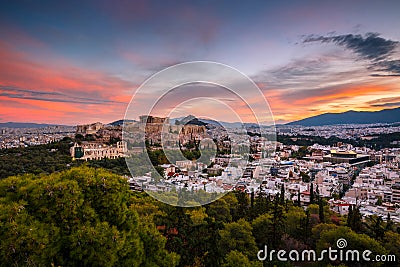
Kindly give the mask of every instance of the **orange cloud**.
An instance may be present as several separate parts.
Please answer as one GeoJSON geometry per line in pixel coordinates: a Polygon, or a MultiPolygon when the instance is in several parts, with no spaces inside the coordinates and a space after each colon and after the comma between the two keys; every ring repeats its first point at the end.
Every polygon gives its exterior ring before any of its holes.
{"type": "Polygon", "coordinates": [[[119,119],[123,117],[126,106],[130,99],[130,93],[134,92],[136,85],[132,83],[102,72],[97,72],[79,68],[67,62],[63,59],[58,60],[63,64],[46,63],[35,60],[28,54],[15,50],[5,43],[0,41],[0,100],[1,106],[0,121],[25,121],[44,122],[78,124],[83,120],[90,120],[94,118],[104,120],[110,120],[119,119]],[[67,122],[61,118],[68,118],[67,122]],[[20,105],[26,105],[25,109],[20,105]],[[100,113],[103,117],[99,118],[100,113]]]}
{"type": "Polygon", "coordinates": [[[351,85],[339,88],[336,88],[331,91],[321,95],[311,96],[300,99],[294,101],[295,104],[321,104],[341,99],[351,99],[358,96],[363,95],[378,95],[384,92],[388,92],[393,91],[393,86],[369,85],[365,85],[361,84],[359,85],[351,85]]]}
{"type": "Polygon", "coordinates": [[[373,106],[373,100],[380,98],[384,95],[393,94],[400,94],[400,89],[395,81],[387,81],[384,85],[381,80],[363,84],[351,84],[329,88],[325,88],[306,90],[275,89],[266,89],[266,85],[261,85],[265,96],[269,102],[275,121],[287,122],[297,120],[327,112],[343,112],[351,109],[356,110],[374,111],[382,109],[382,107],[373,106]]]}

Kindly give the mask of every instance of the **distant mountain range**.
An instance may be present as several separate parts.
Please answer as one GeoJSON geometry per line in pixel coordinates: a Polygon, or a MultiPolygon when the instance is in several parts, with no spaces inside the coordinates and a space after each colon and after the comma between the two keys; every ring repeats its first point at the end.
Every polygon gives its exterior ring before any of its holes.
{"type": "MultiPolygon", "coordinates": [[[[42,128],[56,126],[68,126],[66,125],[49,124],[31,123],[13,122],[8,122],[4,123],[0,123],[0,128],[42,128]]],[[[71,125],[70,127],[72,127],[71,125]]]]}
{"type": "MultiPolygon", "coordinates": [[[[285,124],[288,125],[313,126],[318,126],[342,124],[365,124],[388,123],[393,123],[400,122],[400,108],[395,108],[393,109],[386,109],[379,111],[354,111],[352,110],[340,113],[326,113],[296,121],[285,124]]],[[[197,118],[191,114],[185,117],[175,118],[170,119],[170,124],[175,124],[175,122],[182,124],[207,125],[208,124],[221,125],[227,128],[242,128],[242,122],[229,122],[210,120],[211,119],[197,118]]],[[[42,128],[54,126],[69,126],[67,125],[48,124],[38,123],[8,122],[4,123],[0,123],[0,128],[42,128]]],[[[108,124],[115,126],[122,125],[124,121],[129,122],[137,122],[134,120],[125,120],[121,119],[108,124]]],[[[257,127],[256,123],[243,123],[247,127],[257,127]]]]}
{"type": "MultiPolygon", "coordinates": [[[[226,128],[242,128],[244,125],[246,128],[253,127],[258,127],[260,126],[255,123],[239,122],[233,122],[219,121],[193,116],[195,115],[189,115],[185,116],[179,117],[169,119],[169,123],[173,125],[177,124],[182,125],[188,124],[195,125],[204,126],[211,125],[222,126],[226,128]]],[[[128,119],[124,120],[122,119],[109,123],[109,125],[117,126],[118,125],[123,125],[123,121],[130,122],[137,122],[136,120],[128,119]]],[[[260,124],[264,127],[268,127],[269,124],[261,122],[260,124]]]]}
{"type": "Polygon", "coordinates": [[[196,118],[196,117],[192,115],[187,115],[189,116],[183,117],[170,119],[170,123],[173,124],[178,123],[182,125],[186,124],[199,125],[204,125],[204,126],[209,124],[213,125],[222,126],[226,128],[241,128],[242,126],[243,125],[247,127],[257,127],[257,124],[253,123],[230,122],[211,120],[212,119],[196,118]]]}
{"type": "Polygon", "coordinates": [[[287,125],[315,126],[319,126],[341,124],[364,124],[387,123],[391,123],[400,122],[400,108],[393,109],[386,109],[379,111],[355,111],[351,110],[346,112],[340,113],[326,113],[311,117],[296,121],[286,124],[287,125]]]}
{"type": "Polygon", "coordinates": [[[116,126],[122,126],[124,122],[136,122],[136,120],[127,119],[123,120],[125,119],[120,119],[122,120],[119,120],[109,123],[109,125],[116,126]]]}

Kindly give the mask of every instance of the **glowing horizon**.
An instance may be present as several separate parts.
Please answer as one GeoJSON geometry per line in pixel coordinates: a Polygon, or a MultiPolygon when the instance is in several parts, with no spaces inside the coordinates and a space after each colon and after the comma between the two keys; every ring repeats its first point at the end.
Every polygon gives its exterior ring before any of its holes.
{"type": "MultiPolygon", "coordinates": [[[[397,12],[400,8],[399,1],[387,2],[383,6],[373,1],[363,1],[365,13],[355,12],[359,7],[358,3],[336,2],[313,3],[307,7],[304,3],[262,3],[252,4],[223,2],[215,3],[212,8],[198,1],[176,5],[158,1],[150,3],[143,1],[121,2],[85,2],[77,7],[77,3],[57,3],[51,2],[39,4],[29,2],[25,4],[6,3],[0,12],[0,122],[29,122],[73,125],[91,123],[98,121],[106,123],[123,119],[127,106],[138,87],[149,77],[158,71],[177,63],[196,60],[216,61],[232,66],[247,75],[259,86],[268,102],[277,124],[289,122],[329,112],[338,113],[350,110],[371,111],[400,107],[400,34],[398,30],[400,23],[397,12]]],[[[222,116],[211,104],[207,109],[210,115],[216,114],[221,115],[221,119],[230,123],[232,118],[222,116]]],[[[199,89],[193,88],[193,97],[199,89]]],[[[149,92],[148,98],[155,97],[149,92]]],[[[238,112],[246,112],[238,107],[238,112]]]]}

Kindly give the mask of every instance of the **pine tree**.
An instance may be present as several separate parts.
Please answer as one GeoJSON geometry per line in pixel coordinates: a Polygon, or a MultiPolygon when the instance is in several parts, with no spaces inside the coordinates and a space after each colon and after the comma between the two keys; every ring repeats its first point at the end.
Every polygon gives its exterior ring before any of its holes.
{"type": "Polygon", "coordinates": [[[233,218],[234,221],[238,220],[241,218],[247,218],[249,210],[249,198],[247,194],[247,193],[240,191],[235,191],[235,195],[237,199],[238,202],[237,211],[234,215],[233,218]]]}
{"type": "Polygon", "coordinates": [[[274,247],[278,247],[281,237],[284,232],[285,217],[284,212],[282,205],[280,205],[280,201],[279,194],[275,197],[272,212],[272,243],[274,247]]]}
{"type": "Polygon", "coordinates": [[[255,218],[259,216],[268,212],[269,210],[269,198],[264,191],[260,190],[260,191],[256,197],[255,198],[254,208],[253,217],[255,218]]]}

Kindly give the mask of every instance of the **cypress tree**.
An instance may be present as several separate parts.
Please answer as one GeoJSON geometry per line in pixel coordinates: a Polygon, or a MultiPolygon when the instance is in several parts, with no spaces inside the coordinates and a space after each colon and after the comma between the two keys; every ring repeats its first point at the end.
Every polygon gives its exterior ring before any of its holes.
{"type": "Polygon", "coordinates": [[[321,223],[324,223],[325,222],[324,213],[324,209],[322,208],[324,208],[322,199],[319,197],[318,197],[319,213],[319,218],[321,223]]]}
{"type": "Polygon", "coordinates": [[[362,229],[362,216],[359,210],[359,208],[360,207],[356,206],[354,207],[353,207],[350,218],[348,216],[348,226],[354,231],[358,233],[360,233],[362,229]]]}
{"type": "Polygon", "coordinates": [[[283,205],[284,205],[285,201],[285,191],[284,184],[282,184],[281,187],[280,200],[280,204],[283,205]]]}
{"type": "Polygon", "coordinates": [[[253,190],[251,193],[251,200],[250,198],[251,202],[251,209],[253,209],[254,205],[254,200],[255,194],[253,190]]]}
{"type": "Polygon", "coordinates": [[[297,199],[297,204],[300,208],[301,206],[300,193],[300,189],[298,190],[297,199]]]}
{"type": "Polygon", "coordinates": [[[351,204],[349,207],[347,219],[347,226],[351,228],[352,228],[353,213],[353,209],[351,204]]]}
{"type": "Polygon", "coordinates": [[[388,211],[386,224],[386,228],[387,232],[389,230],[393,230],[393,226],[394,224],[392,220],[391,219],[390,214],[388,211]]]}
{"type": "Polygon", "coordinates": [[[305,212],[306,216],[302,221],[302,227],[304,230],[304,240],[306,244],[309,244],[310,239],[309,239],[311,235],[310,218],[310,213],[308,209],[306,209],[305,212]]]}
{"type": "Polygon", "coordinates": [[[314,202],[314,188],[313,183],[311,183],[310,188],[310,204],[313,204],[314,202]]]}

